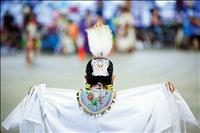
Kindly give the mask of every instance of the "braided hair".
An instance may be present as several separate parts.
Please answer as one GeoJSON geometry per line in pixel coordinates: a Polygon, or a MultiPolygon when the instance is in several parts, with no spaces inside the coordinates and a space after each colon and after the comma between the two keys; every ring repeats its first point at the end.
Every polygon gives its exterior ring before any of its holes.
{"type": "Polygon", "coordinates": [[[86,75],[85,77],[87,81],[86,82],[92,86],[97,84],[100,83],[103,85],[108,85],[112,84],[113,68],[113,64],[110,60],[106,59],[107,60],[109,61],[109,65],[107,69],[107,70],[109,74],[108,76],[94,76],[92,75],[93,71],[93,67],[92,67],[91,63],[93,59],[91,59],[86,66],[86,75]]]}

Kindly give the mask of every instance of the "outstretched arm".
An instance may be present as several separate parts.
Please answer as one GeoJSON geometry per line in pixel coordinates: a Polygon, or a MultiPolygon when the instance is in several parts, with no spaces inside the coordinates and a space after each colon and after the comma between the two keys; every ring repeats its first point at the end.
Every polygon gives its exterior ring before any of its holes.
{"type": "Polygon", "coordinates": [[[166,87],[172,92],[174,92],[175,88],[175,87],[170,81],[166,81],[166,87]]]}

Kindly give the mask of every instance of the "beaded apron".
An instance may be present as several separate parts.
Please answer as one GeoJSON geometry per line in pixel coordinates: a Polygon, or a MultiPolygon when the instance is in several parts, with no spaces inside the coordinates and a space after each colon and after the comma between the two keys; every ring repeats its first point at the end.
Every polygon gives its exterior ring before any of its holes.
{"type": "Polygon", "coordinates": [[[104,89],[89,89],[91,90],[84,89],[80,89],[80,90],[77,94],[77,100],[79,104],[80,107],[88,114],[94,116],[100,116],[102,115],[109,110],[110,110],[111,106],[115,101],[116,95],[116,91],[112,90],[104,89]]]}

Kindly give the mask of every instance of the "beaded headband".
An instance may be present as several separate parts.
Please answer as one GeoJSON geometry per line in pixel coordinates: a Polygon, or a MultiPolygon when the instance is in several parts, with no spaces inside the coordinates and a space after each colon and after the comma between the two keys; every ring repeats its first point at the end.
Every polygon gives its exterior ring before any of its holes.
{"type": "Polygon", "coordinates": [[[92,75],[95,76],[109,76],[109,74],[107,70],[107,68],[108,68],[110,64],[108,60],[106,59],[96,58],[98,59],[93,59],[91,63],[91,64],[93,71],[92,75]]]}

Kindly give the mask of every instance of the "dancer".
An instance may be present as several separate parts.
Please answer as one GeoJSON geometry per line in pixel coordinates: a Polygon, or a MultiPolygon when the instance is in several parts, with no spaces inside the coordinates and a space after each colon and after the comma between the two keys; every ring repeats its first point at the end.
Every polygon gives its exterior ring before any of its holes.
{"type": "Polygon", "coordinates": [[[36,54],[37,50],[36,41],[37,43],[37,26],[35,20],[36,19],[32,16],[29,21],[26,28],[26,40],[27,40],[25,49],[26,63],[29,64],[33,64],[36,54]]]}
{"type": "Polygon", "coordinates": [[[22,101],[7,118],[3,121],[2,125],[7,129],[14,127],[19,127],[21,132],[99,132],[135,132],[139,133],[144,132],[171,132],[169,133],[181,132],[180,125],[180,120],[199,126],[194,116],[186,103],[174,87],[172,83],[168,82],[157,84],[143,86],[119,91],[115,91],[113,86],[114,84],[114,76],[113,71],[114,65],[110,60],[106,58],[112,47],[112,35],[109,27],[99,22],[94,27],[87,30],[90,49],[92,53],[95,57],[89,61],[86,67],[86,83],[85,88],[78,90],[74,90],[50,88],[43,84],[31,87],[30,91],[26,97],[22,101]]]}

